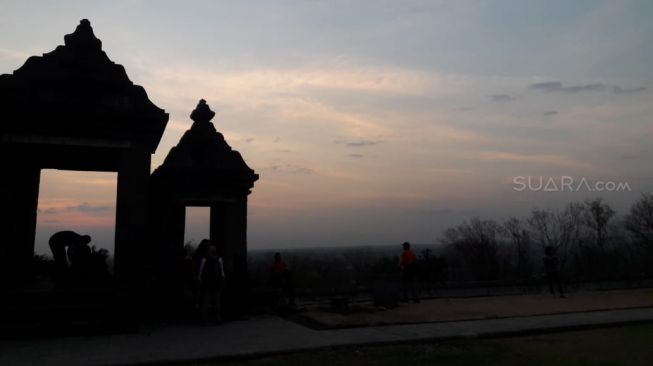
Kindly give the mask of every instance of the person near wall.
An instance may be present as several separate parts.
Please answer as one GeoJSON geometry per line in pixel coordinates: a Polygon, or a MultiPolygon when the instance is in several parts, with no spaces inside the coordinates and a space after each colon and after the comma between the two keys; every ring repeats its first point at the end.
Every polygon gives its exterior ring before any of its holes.
{"type": "Polygon", "coordinates": [[[223,262],[222,258],[218,255],[218,249],[216,245],[205,238],[200,245],[205,250],[202,258],[200,259],[197,271],[197,279],[199,283],[199,303],[201,320],[205,325],[208,321],[211,308],[214,312],[213,319],[216,323],[222,323],[221,295],[225,287],[225,276],[223,262]]]}

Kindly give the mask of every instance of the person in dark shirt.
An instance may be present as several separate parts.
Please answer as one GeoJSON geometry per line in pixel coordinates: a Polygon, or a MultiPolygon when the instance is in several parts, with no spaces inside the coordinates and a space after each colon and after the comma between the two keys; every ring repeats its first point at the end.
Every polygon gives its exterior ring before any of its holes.
{"type": "Polygon", "coordinates": [[[217,247],[212,243],[205,245],[206,251],[199,264],[198,273],[197,278],[200,284],[200,313],[202,322],[207,323],[211,306],[215,311],[215,323],[222,323],[221,304],[221,294],[224,288],[225,282],[225,276],[222,258],[219,257],[217,247]]]}

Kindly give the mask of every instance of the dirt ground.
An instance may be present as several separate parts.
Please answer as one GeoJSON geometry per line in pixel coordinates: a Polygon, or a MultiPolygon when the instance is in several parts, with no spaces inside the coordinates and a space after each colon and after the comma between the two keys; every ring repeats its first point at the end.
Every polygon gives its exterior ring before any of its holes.
{"type": "Polygon", "coordinates": [[[653,288],[640,289],[569,293],[565,299],[546,294],[498,296],[463,298],[448,298],[426,299],[418,303],[404,303],[393,309],[376,308],[370,303],[355,304],[350,307],[350,311],[343,313],[332,312],[328,308],[316,306],[306,309],[298,315],[307,322],[323,328],[338,328],[413,323],[501,318],[602,310],[647,307],[653,307],[653,288]]]}

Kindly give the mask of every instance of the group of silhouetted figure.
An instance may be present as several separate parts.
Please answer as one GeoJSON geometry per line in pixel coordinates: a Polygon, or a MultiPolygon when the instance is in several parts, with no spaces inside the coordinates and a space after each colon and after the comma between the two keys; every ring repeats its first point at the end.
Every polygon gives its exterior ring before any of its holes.
{"type": "MultiPolygon", "coordinates": [[[[58,285],[68,287],[97,287],[108,282],[109,274],[106,262],[107,250],[96,251],[94,247],[90,247],[91,237],[87,235],[81,235],[71,231],[61,231],[54,234],[49,241],[55,264],[55,279],[58,285]]],[[[222,323],[222,304],[226,288],[226,279],[224,263],[219,246],[208,239],[204,239],[187,259],[186,270],[192,284],[193,300],[202,323],[206,324],[210,321],[217,323],[222,323]]],[[[269,270],[269,286],[274,290],[273,302],[277,307],[295,308],[295,291],[292,275],[288,265],[282,258],[281,253],[276,252],[269,270]]],[[[411,244],[404,241],[399,259],[401,287],[401,298],[403,302],[409,302],[409,297],[415,304],[420,302],[417,280],[418,274],[418,259],[411,249],[411,244]]],[[[550,293],[564,297],[559,270],[560,264],[554,246],[546,246],[543,264],[550,293]]]]}
{"type": "MultiPolygon", "coordinates": [[[[219,246],[208,239],[203,239],[191,255],[187,269],[191,274],[194,283],[193,287],[195,307],[199,310],[201,324],[207,324],[212,321],[217,324],[222,323],[222,303],[226,294],[226,278],[224,264],[219,246]]],[[[277,291],[273,300],[277,306],[282,302],[284,306],[295,307],[294,288],[291,273],[286,263],[281,257],[281,253],[275,253],[270,269],[270,286],[277,291]]]]}
{"type": "MultiPolygon", "coordinates": [[[[413,303],[419,303],[420,301],[416,282],[418,270],[417,269],[417,258],[411,249],[411,244],[407,242],[402,243],[403,250],[399,258],[401,282],[401,293],[403,302],[408,302],[410,293],[413,303]]],[[[564,299],[564,295],[561,277],[559,271],[560,265],[555,246],[546,246],[544,249],[544,255],[543,262],[545,273],[545,278],[548,285],[549,291],[552,295],[556,295],[556,289],[559,297],[564,299]]]]}

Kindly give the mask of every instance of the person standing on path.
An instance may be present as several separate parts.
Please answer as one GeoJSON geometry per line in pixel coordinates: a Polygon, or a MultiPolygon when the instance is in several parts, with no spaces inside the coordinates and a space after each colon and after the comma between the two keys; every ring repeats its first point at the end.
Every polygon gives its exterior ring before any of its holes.
{"type": "Polygon", "coordinates": [[[208,322],[210,307],[213,307],[215,312],[215,323],[222,323],[221,302],[221,294],[225,286],[225,276],[222,258],[219,257],[217,248],[213,243],[209,243],[206,247],[206,251],[204,256],[200,262],[197,278],[200,284],[199,289],[200,294],[199,299],[200,312],[202,324],[208,322]]]}
{"type": "Polygon", "coordinates": [[[410,290],[413,302],[418,303],[420,302],[416,286],[417,266],[417,258],[410,248],[410,243],[404,241],[403,246],[403,251],[400,257],[401,275],[402,290],[404,302],[408,302],[408,293],[410,290]]]}
{"type": "Polygon", "coordinates": [[[543,259],[544,269],[545,267],[546,277],[551,295],[555,295],[554,285],[558,291],[560,299],[565,297],[563,292],[559,274],[559,267],[560,267],[558,258],[556,254],[556,248],[550,245],[545,247],[545,255],[543,259]]]}

